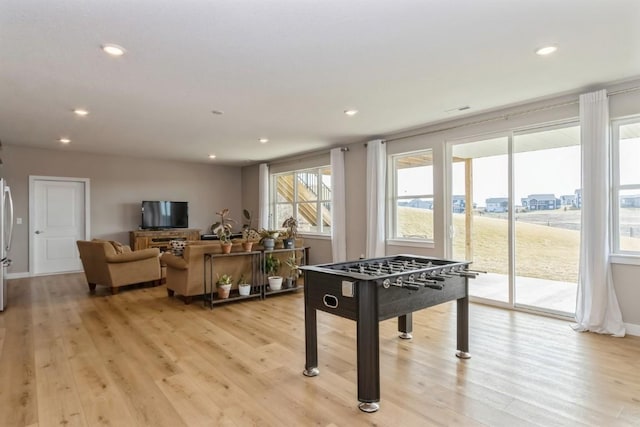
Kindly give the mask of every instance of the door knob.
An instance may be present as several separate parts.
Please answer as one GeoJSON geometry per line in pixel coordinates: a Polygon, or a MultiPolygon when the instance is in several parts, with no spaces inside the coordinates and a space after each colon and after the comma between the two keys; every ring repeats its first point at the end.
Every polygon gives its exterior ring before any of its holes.
{"type": "Polygon", "coordinates": [[[43,231],[37,230],[36,229],[35,234],[39,234],[43,233],[43,231]]]}

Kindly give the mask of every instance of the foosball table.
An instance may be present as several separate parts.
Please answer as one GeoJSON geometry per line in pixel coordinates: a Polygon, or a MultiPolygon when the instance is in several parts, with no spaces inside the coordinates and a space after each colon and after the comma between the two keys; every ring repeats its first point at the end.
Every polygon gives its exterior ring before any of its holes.
{"type": "Polygon", "coordinates": [[[305,295],[305,339],[306,359],[304,375],[309,377],[318,376],[317,325],[317,309],[325,312],[356,321],[357,325],[357,372],[359,408],[365,412],[376,412],[379,408],[380,392],[379,343],[379,322],[394,317],[398,317],[398,329],[402,339],[412,339],[412,312],[453,300],[457,300],[457,358],[470,359],[468,333],[468,280],[480,273],[469,269],[469,262],[457,262],[434,258],[409,255],[399,255],[348,262],[299,267],[304,271],[305,295]]]}

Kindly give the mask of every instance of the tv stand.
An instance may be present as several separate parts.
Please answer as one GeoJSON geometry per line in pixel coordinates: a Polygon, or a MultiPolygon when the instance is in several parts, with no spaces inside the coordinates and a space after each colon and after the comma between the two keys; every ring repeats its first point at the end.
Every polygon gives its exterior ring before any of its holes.
{"type": "Polygon", "coordinates": [[[130,245],[133,250],[138,250],[156,247],[163,251],[170,250],[170,240],[200,240],[200,230],[196,229],[186,229],[180,228],[178,229],[150,230],[140,230],[130,231],[130,245]]]}

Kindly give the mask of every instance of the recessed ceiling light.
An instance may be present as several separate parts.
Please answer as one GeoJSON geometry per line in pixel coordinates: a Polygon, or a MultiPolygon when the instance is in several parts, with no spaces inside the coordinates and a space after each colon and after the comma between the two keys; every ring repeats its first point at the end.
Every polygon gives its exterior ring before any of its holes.
{"type": "Polygon", "coordinates": [[[77,108],[79,109],[74,109],[73,111],[76,115],[81,116],[86,116],[90,113],[85,109],[77,108]]]}
{"type": "Polygon", "coordinates": [[[101,47],[104,52],[112,56],[116,57],[124,55],[125,51],[125,49],[120,46],[113,44],[105,44],[101,46],[101,47]]]}
{"type": "Polygon", "coordinates": [[[549,55],[550,54],[555,52],[558,48],[555,46],[544,46],[546,47],[542,47],[536,50],[535,53],[541,56],[549,55]]]}
{"type": "Polygon", "coordinates": [[[260,143],[264,144],[268,142],[270,140],[267,138],[260,138],[259,141],[260,143]]]}
{"type": "Polygon", "coordinates": [[[210,154],[208,157],[211,159],[215,159],[216,157],[216,155],[214,154],[210,154]]]}
{"type": "Polygon", "coordinates": [[[72,141],[68,138],[63,138],[65,137],[61,138],[58,141],[63,144],[68,144],[72,141]]]}
{"type": "Polygon", "coordinates": [[[357,114],[358,112],[358,110],[352,109],[347,109],[349,110],[344,110],[344,114],[348,116],[353,116],[357,114]]]}

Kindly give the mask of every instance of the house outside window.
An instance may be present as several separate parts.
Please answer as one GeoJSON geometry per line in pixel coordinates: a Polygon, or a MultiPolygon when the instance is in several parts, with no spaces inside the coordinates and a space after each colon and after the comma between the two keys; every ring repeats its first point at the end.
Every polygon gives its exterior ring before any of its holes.
{"type": "Polygon", "coordinates": [[[640,116],[628,119],[613,122],[612,155],[612,176],[613,192],[612,196],[613,238],[613,252],[618,254],[640,256],[640,168],[638,168],[637,161],[640,157],[640,116]]]}
{"type": "Polygon", "coordinates": [[[427,241],[433,242],[433,158],[432,149],[396,155],[391,156],[391,176],[390,225],[390,235],[392,239],[427,241]]]}
{"type": "Polygon", "coordinates": [[[270,216],[272,229],[280,229],[284,220],[291,216],[298,220],[298,232],[308,234],[324,234],[329,235],[331,231],[331,169],[329,165],[323,167],[280,173],[272,175],[272,198],[271,203],[272,211],[270,216]]]}

